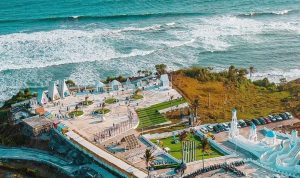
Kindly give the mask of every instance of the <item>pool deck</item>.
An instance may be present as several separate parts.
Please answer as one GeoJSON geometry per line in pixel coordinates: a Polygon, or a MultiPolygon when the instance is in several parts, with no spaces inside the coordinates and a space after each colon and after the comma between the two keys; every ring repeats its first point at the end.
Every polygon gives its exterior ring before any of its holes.
{"type": "Polygon", "coordinates": [[[68,137],[75,141],[83,147],[99,157],[105,160],[111,164],[116,166],[117,168],[122,170],[124,172],[128,173],[128,175],[132,175],[136,177],[141,178],[147,177],[147,174],[144,172],[136,168],[110,154],[91,143],[76,133],[72,131],[70,131],[65,134],[68,136],[68,137]]]}

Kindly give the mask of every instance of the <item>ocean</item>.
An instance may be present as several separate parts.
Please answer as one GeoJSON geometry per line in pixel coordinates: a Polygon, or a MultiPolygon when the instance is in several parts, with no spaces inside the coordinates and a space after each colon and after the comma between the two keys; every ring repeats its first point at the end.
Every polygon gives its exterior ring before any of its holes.
{"type": "Polygon", "coordinates": [[[248,68],[252,65],[256,68],[255,77],[268,77],[274,81],[285,76],[289,80],[300,77],[300,0],[294,0],[166,0],[16,0],[2,0],[0,4],[0,101],[4,101],[17,92],[20,88],[46,86],[49,81],[66,78],[71,79],[82,85],[93,84],[96,79],[103,79],[108,76],[119,75],[133,75],[140,69],[154,69],[154,64],[165,63],[171,70],[190,66],[209,66],[217,70],[222,70],[230,65],[248,68]]]}

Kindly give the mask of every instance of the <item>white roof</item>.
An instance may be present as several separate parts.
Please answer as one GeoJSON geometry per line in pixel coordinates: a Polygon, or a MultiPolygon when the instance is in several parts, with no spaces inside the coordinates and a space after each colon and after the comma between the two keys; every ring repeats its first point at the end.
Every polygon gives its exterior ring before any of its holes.
{"type": "Polygon", "coordinates": [[[114,80],[110,83],[112,86],[117,85],[121,85],[121,83],[119,81],[115,80],[114,80]]]}
{"type": "Polygon", "coordinates": [[[127,86],[129,84],[131,84],[131,82],[129,78],[127,78],[126,82],[127,86]]]}
{"type": "Polygon", "coordinates": [[[95,86],[98,87],[104,87],[106,85],[100,81],[96,81],[95,84],[96,82],[95,86]]]}
{"type": "Polygon", "coordinates": [[[163,74],[162,76],[161,74],[160,80],[163,81],[169,81],[168,75],[167,74],[163,74]]]}

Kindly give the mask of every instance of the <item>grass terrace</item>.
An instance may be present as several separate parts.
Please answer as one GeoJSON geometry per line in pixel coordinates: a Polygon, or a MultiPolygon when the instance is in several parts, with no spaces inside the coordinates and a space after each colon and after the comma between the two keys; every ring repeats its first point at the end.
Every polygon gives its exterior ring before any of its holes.
{"type": "MultiPolygon", "coordinates": [[[[182,145],[180,140],[178,143],[174,143],[173,141],[173,137],[168,137],[166,138],[158,140],[160,141],[159,147],[163,148],[167,147],[171,149],[170,150],[168,153],[179,160],[182,159],[182,145]]],[[[185,141],[195,141],[196,143],[197,148],[196,149],[196,160],[202,160],[202,159],[201,141],[199,137],[191,133],[188,133],[188,135],[185,141]]],[[[222,156],[224,156],[212,147],[209,147],[207,151],[204,154],[204,159],[212,158],[222,156]]],[[[155,144],[157,144],[157,139],[153,139],[149,141],[153,142],[155,144]]],[[[179,141],[179,137],[177,136],[176,137],[179,141]]]]}
{"type": "Polygon", "coordinates": [[[174,106],[176,106],[185,102],[186,102],[185,99],[181,98],[182,99],[178,99],[161,103],[157,104],[151,106],[146,108],[138,109],[137,112],[140,122],[138,127],[139,129],[144,128],[148,128],[155,125],[163,123],[168,121],[168,119],[164,116],[159,113],[159,110],[165,109],[174,106]]]}

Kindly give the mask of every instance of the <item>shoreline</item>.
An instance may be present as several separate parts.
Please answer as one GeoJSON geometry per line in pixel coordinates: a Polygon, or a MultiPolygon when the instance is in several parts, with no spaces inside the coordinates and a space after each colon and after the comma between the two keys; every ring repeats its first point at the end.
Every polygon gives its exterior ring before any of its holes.
{"type": "MultiPolygon", "coordinates": [[[[275,84],[279,84],[281,78],[285,78],[287,82],[290,82],[295,80],[300,79],[300,69],[296,69],[290,68],[292,69],[288,69],[288,71],[282,69],[278,69],[273,71],[264,71],[266,72],[259,70],[256,71],[252,74],[252,78],[250,78],[250,73],[245,76],[252,81],[261,80],[267,77],[270,82],[274,82],[275,84]]],[[[36,92],[40,89],[44,89],[47,87],[45,86],[39,86],[35,85],[26,87],[35,92],[36,92]]],[[[220,72],[224,70],[226,70],[229,68],[221,67],[223,68],[217,67],[212,67],[213,71],[216,72],[220,72]]],[[[175,69],[171,69],[167,71],[169,72],[174,72],[183,69],[193,67],[191,66],[187,67],[183,67],[175,69]]],[[[0,107],[2,107],[5,101],[6,101],[12,97],[14,95],[8,95],[5,100],[0,100],[0,107]]],[[[123,75],[126,77],[135,77],[139,75],[135,72],[131,75],[123,75]]],[[[195,67],[210,67],[208,66],[202,66],[198,65],[195,67]]],[[[26,88],[20,88],[19,91],[24,89],[26,88]]],[[[112,75],[107,75],[106,77],[110,77],[112,75]]],[[[74,82],[78,84],[77,80],[74,82]]],[[[155,70],[151,71],[155,73],[155,70]]],[[[106,78],[104,77],[101,79],[105,79],[106,78]]],[[[250,69],[246,68],[244,68],[248,70],[250,69]]],[[[90,84],[93,85],[95,84],[90,84]]]]}

